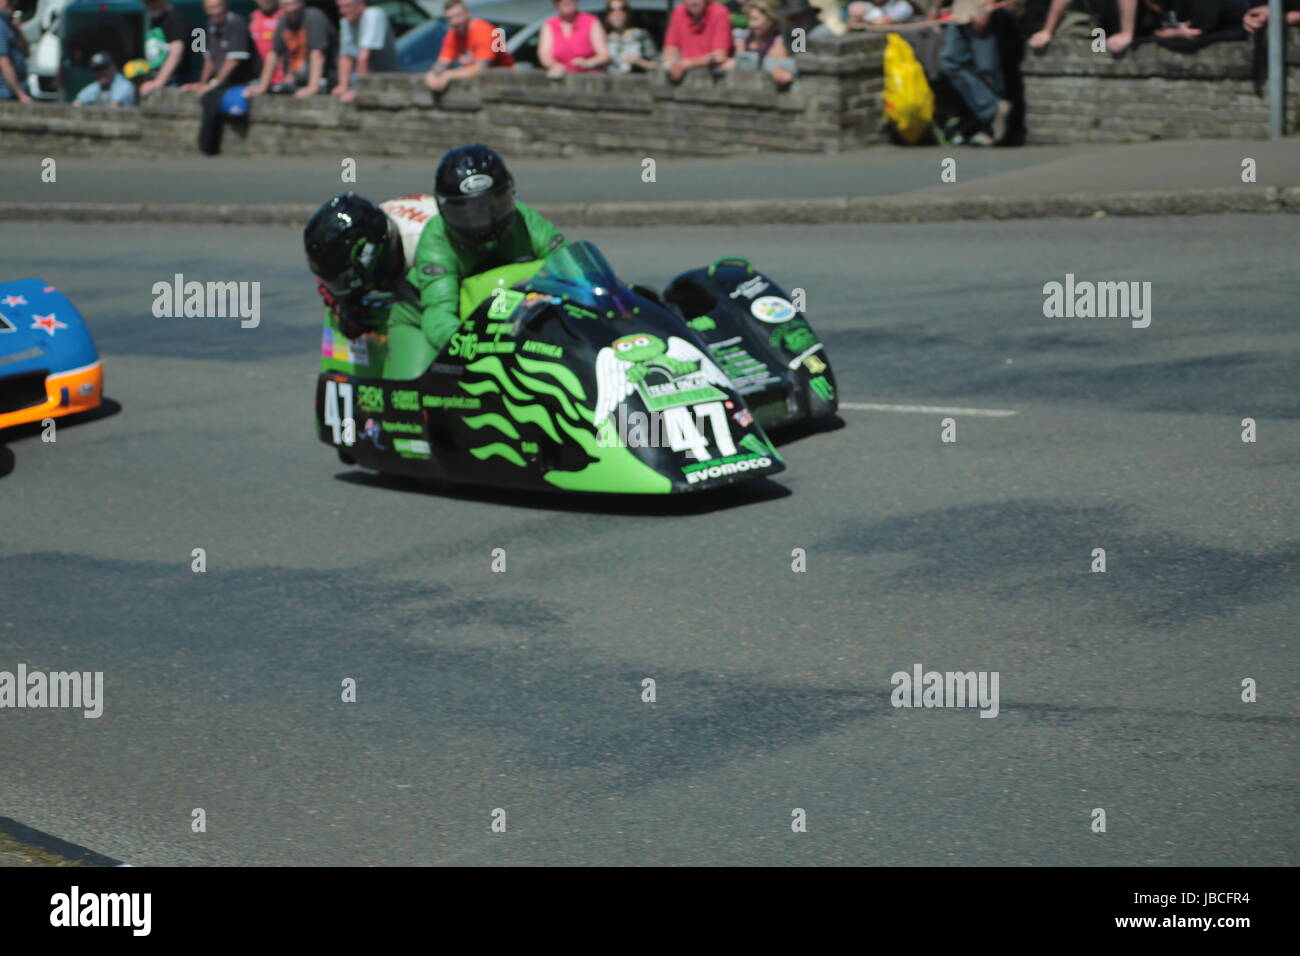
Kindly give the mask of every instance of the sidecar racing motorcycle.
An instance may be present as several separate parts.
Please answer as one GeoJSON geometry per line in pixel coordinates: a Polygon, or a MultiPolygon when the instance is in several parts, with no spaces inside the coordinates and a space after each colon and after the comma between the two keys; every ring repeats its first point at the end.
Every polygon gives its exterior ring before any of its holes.
{"type": "Polygon", "coordinates": [[[101,405],[103,392],[103,368],[92,337],[79,311],[67,297],[38,277],[0,282],[0,430],[91,410],[101,405]]]}
{"type": "Polygon", "coordinates": [[[350,465],[435,481],[522,489],[593,493],[670,494],[704,490],[779,473],[786,466],[765,431],[833,414],[838,405],[834,377],[822,343],[788,294],[744,259],[728,258],[676,277],[661,296],[650,288],[621,281],[595,245],[575,241],[540,261],[510,264],[461,281],[461,327],[423,376],[406,382],[383,379],[385,339],[376,333],[349,340],[327,312],[316,396],[317,434],[350,465]]]}

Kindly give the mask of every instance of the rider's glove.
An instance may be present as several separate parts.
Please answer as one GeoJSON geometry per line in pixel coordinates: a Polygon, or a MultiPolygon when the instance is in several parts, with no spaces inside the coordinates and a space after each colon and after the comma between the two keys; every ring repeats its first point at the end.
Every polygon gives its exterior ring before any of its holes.
{"type": "Polygon", "coordinates": [[[326,286],[322,280],[317,281],[318,292],[327,308],[338,322],[341,329],[348,339],[355,339],[373,330],[372,324],[362,302],[351,296],[346,296],[342,299],[335,296],[326,286]]]}

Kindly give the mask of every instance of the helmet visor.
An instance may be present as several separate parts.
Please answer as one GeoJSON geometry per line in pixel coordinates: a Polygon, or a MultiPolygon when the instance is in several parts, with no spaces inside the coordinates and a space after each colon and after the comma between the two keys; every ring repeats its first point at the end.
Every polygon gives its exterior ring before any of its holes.
{"type": "Polygon", "coordinates": [[[322,248],[318,247],[308,252],[308,264],[311,270],[334,296],[342,296],[360,285],[361,278],[355,265],[342,250],[326,246],[322,248]]]}
{"type": "Polygon", "coordinates": [[[365,283],[355,268],[350,267],[330,278],[321,277],[327,289],[335,296],[341,298],[355,290],[362,288],[365,283]]]}
{"type": "Polygon", "coordinates": [[[358,240],[349,248],[342,242],[314,243],[308,252],[308,265],[330,292],[336,296],[363,289],[374,282],[377,276],[381,274],[385,258],[384,244],[371,242],[363,238],[358,240]]]}
{"type": "Polygon", "coordinates": [[[449,227],[464,235],[480,239],[494,238],[507,224],[515,211],[514,197],[511,190],[506,189],[499,192],[469,197],[446,197],[439,200],[440,212],[449,227]]]}

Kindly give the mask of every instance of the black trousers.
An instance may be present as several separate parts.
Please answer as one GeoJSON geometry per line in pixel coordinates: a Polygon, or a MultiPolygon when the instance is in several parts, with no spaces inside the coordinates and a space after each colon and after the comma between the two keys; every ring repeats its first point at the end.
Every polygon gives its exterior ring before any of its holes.
{"type": "Polygon", "coordinates": [[[201,118],[198,136],[198,149],[206,155],[219,155],[225,118],[220,111],[221,101],[229,85],[218,85],[204,93],[201,98],[201,118]]]}

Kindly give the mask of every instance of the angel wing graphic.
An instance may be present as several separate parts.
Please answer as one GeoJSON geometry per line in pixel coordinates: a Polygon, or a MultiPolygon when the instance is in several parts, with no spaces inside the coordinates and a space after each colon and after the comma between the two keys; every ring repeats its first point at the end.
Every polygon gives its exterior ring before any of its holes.
{"type": "Polygon", "coordinates": [[[627,377],[628,363],[616,358],[613,348],[605,347],[598,353],[595,365],[597,384],[597,398],[593,423],[597,429],[632,392],[635,386],[627,377]]]}

